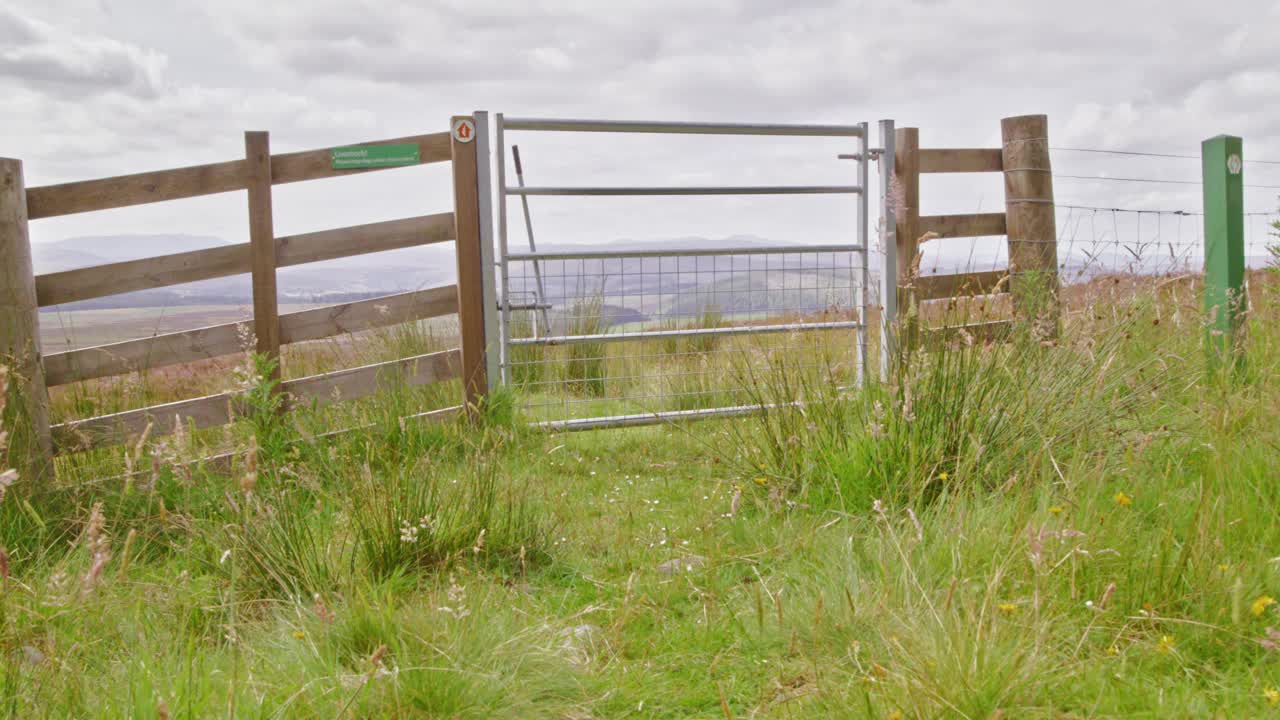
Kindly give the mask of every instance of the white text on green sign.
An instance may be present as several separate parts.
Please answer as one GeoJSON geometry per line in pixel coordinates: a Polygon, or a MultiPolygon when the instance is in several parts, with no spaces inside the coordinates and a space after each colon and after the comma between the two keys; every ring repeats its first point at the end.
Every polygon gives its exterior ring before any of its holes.
{"type": "Polygon", "coordinates": [[[357,146],[331,149],[332,170],[345,169],[380,168],[415,165],[420,163],[420,149],[418,144],[393,144],[389,145],[357,146]]]}

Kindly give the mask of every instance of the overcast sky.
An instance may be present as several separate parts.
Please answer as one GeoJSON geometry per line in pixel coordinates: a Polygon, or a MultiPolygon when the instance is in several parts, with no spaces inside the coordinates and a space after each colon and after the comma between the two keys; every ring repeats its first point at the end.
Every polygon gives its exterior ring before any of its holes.
{"type": "MultiPolygon", "coordinates": [[[[296,2],[253,0],[147,2],[111,0],[0,0],[0,155],[23,159],[28,186],[242,157],[244,129],[270,129],[273,149],[287,151],[443,130],[450,115],[482,109],[518,116],[848,123],[888,118],[920,128],[923,146],[997,147],[1001,116],[1046,112],[1054,145],[1197,154],[1199,140],[1223,132],[1245,136],[1246,158],[1280,159],[1280,1],[1205,3],[1128,0],[1049,2],[651,0],[491,2],[486,0],[296,2]]],[[[814,141],[529,137],[512,136],[524,147],[536,183],[849,182],[852,167],[833,158],[848,144],[814,141]]],[[[535,224],[545,241],[577,242],[747,233],[787,240],[850,238],[852,215],[847,201],[805,199],[535,200],[535,224]]],[[[449,209],[447,169],[435,166],[277,188],[277,232],[282,234],[449,209]]],[[[31,232],[37,243],[85,233],[171,232],[245,239],[243,193],[34,222],[31,232]]],[[[1199,209],[1197,187],[1085,183],[1059,180],[1058,201],[1107,206],[1199,209]]],[[[1198,162],[1055,153],[1057,173],[1198,179],[1198,162]]],[[[999,178],[930,178],[924,186],[924,212],[996,210],[1003,200],[999,178]]],[[[1280,185],[1280,165],[1248,165],[1245,182],[1280,185]]],[[[1276,190],[1248,191],[1249,211],[1275,210],[1276,190]]]]}

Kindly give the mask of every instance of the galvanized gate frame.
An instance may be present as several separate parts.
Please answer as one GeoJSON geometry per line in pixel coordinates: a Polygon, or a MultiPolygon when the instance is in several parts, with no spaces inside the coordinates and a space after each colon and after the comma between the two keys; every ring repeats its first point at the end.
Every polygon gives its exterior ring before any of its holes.
{"type": "MultiPolygon", "coordinates": [[[[490,113],[475,112],[480,204],[482,259],[484,266],[497,271],[484,273],[484,307],[489,384],[511,385],[510,349],[515,344],[542,344],[584,342],[611,342],[654,338],[847,328],[857,330],[857,381],[863,382],[868,364],[868,335],[867,320],[870,257],[868,184],[871,160],[880,160],[880,296],[881,334],[879,366],[881,378],[887,375],[894,347],[892,320],[896,316],[897,266],[892,193],[894,121],[879,121],[881,148],[870,147],[868,123],[849,125],[767,124],[587,120],[575,119],[506,118],[500,112],[493,117],[492,137],[497,146],[496,183],[490,161],[490,113]],[[532,338],[511,338],[511,312],[519,309],[510,298],[509,263],[586,258],[786,253],[847,252],[862,256],[858,320],[720,328],[653,330],[585,336],[554,336],[552,327],[532,338]],[[788,246],[706,250],[622,251],[512,252],[508,244],[507,205],[508,197],[549,196],[792,195],[797,194],[854,194],[858,196],[857,243],[820,246],[788,246]],[[835,137],[859,137],[860,153],[842,156],[857,162],[857,185],[756,186],[572,186],[510,186],[506,183],[506,130],[557,132],[633,133],[835,137]],[[497,208],[492,207],[496,190],[497,208]]],[[[550,429],[571,430],[659,423],[673,420],[746,414],[763,408],[749,405],[540,422],[550,429]]]]}

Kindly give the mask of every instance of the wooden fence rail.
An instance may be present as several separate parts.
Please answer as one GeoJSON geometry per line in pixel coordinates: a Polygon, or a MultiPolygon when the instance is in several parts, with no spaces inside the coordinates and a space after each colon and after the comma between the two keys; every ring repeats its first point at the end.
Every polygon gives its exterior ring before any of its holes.
{"type": "MultiPolygon", "coordinates": [[[[454,163],[454,211],[286,236],[274,236],[271,189],[276,185],[376,171],[390,166],[338,167],[331,148],[272,155],[267,132],[247,132],[244,158],[231,161],[29,188],[23,187],[19,161],[0,159],[5,182],[0,191],[0,278],[16,296],[0,310],[0,357],[29,358],[20,375],[31,382],[27,412],[44,444],[31,451],[44,459],[32,474],[47,477],[38,467],[52,468],[52,455],[121,444],[151,426],[152,435],[171,433],[177,423],[200,428],[232,422],[245,411],[240,390],[49,425],[47,387],[229,355],[243,350],[243,327],[251,328],[258,352],[278,360],[281,346],[459,313],[463,323],[480,308],[469,308],[477,266],[475,147],[460,147],[449,131],[367,142],[359,146],[417,145],[418,163],[454,163]],[[26,224],[31,220],[231,192],[248,193],[249,241],[233,245],[37,275],[32,274],[26,224]],[[254,321],[222,324],[39,356],[37,308],[239,274],[252,274],[254,321]],[[278,268],[448,241],[464,238],[457,254],[466,276],[458,284],[279,314],[275,277],[278,268]]],[[[277,385],[289,408],[363,398],[391,384],[414,386],[465,377],[464,367],[483,366],[483,348],[465,347],[287,380],[277,385]]],[[[461,406],[439,413],[445,418],[461,406]]]]}
{"type": "MultiPolygon", "coordinates": [[[[44,357],[47,384],[53,386],[225,356],[242,351],[241,331],[252,324],[246,321],[228,323],[50,354],[44,357]]],[[[287,345],[457,313],[457,285],[451,285],[283,314],[279,316],[281,345],[287,345]]]]}

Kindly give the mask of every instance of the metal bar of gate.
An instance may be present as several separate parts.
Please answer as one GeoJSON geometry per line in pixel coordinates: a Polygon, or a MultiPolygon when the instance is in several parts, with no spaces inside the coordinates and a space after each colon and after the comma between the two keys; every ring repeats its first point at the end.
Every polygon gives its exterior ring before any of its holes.
{"type": "Polygon", "coordinates": [[[681,187],[662,186],[644,187],[595,187],[531,186],[506,188],[507,194],[529,196],[665,196],[688,195],[788,195],[811,194],[860,194],[863,187],[848,185],[829,186],[703,186],[681,187]]]}
{"type": "MultiPolygon", "coordinates": [[[[540,264],[535,258],[532,263],[532,268],[535,276],[537,295],[536,302],[540,307],[540,313],[543,319],[545,332],[549,335],[552,331],[545,299],[546,295],[540,264]]],[[[537,249],[531,221],[531,215],[527,196],[521,196],[522,211],[525,224],[530,253],[536,253],[537,249]]],[[[518,187],[525,188],[523,172],[518,146],[513,145],[512,152],[516,172],[518,187]]],[[[534,336],[538,335],[535,318],[534,336]]]]}
{"type": "Polygon", "coordinates": [[[511,130],[581,132],[639,133],[792,136],[826,137],[858,137],[863,131],[859,126],[723,123],[640,121],[610,121],[578,119],[507,118],[506,127],[511,130]]]}
{"type": "MultiPolygon", "coordinates": [[[[861,192],[858,199],[858,213],[857,236],[858,244],[863,248],[860,284],[859,311],[858,320],[862,323],[856,334],[858,346],[856,350],[856,378],[859,385],[864,384],[868,358],[868,341],[867,318],[869,271],[869,254],[865,250],[868,245],[869,204],[866,192],[861,192]]],[[[859,125],[861,132],[861,150],[858,166],[858,182],[860,187],[866,188],[869,181],[869,166],[871,151],[868,133],[868,123],[864,122],[859,125]]]]}
{"type": "Polygon", "coordinates": [[[497,163],[498,191],[498,211],[499,225],[498,240],[500,248],[499,270],[501,278],[501,305],[500,320],[501,352],[500,365],[503,387],[509,387],[511,378],[509,351],[510,345],[510,328],[512,305],[510,295],[506,173],[505,121],[502,112],[495,115],[496,125],[495,136],[498,149],[497,163]]]}
{"type": "Polygon", "coordinates": [[[881,247],[883,253],[880,277],[880,372],[882,380],[888,381],[893,357],[896,353],[894,326],[897,314],[897,271],[896,225],[895,210],[890,189],[895,175],[895,124],[892,119],[880,120],[879,127],[882,149],[880,157],[881,247]]]}
{"type": "Polygon", "coordinates": [[[755,246],[735,248],[722,248],[692,249],[676,248],[645,250],[595,251],[591,250],[543,251],[528,253],[511,253],[508,257],[512,260],[618,259],[664,257],[682,257],[793,254],[803,254],[849,252],[860,252],[864,250],[863,245],[843,244],[827,244],[825,245],[787,245],[755,246]]]}
{"type": "Polygon", "coordinates": [[[857,321],[835,321],[829,322],[795,323],[749,326],[734,326],[718,328],[698,328],[575,335],[535,338],[520,338],[510,340],[512,345],[538,345],[547,346],[571,344],[612,342],[667,338],[681,338],[774,333],[831,329],[859,328],[864,324],[857,321]]]}

